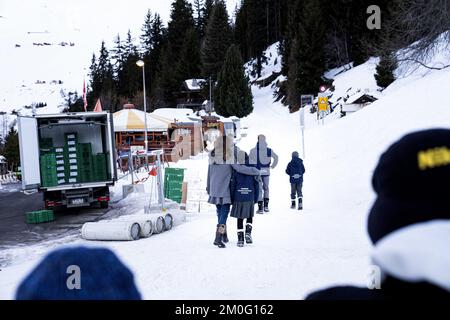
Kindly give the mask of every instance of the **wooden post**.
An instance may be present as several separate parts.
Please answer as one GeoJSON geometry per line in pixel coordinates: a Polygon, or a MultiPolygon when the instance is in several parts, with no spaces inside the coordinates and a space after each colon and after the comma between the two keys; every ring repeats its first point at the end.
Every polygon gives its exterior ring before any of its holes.
{"type": "Polygon", "coordinates": [[[180,209],[185,210],[186,210],[187,197],[188,193],[188,182],[183,182],[182,187],[182,198],[181,202],[180,209]]]}

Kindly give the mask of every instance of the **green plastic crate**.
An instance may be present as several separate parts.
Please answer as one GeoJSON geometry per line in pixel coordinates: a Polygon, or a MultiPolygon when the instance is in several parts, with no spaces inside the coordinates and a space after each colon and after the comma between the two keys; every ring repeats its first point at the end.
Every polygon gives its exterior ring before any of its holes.
{"type": "Polygon", "coordinates": [[[56,160],[55,153],[47,153],[49,154],[44,154],[40,156],[40,167],[41,179],[41,183],[43,187],[50,187],[55,186],[57,185],[57,181],[56,160]]]}
{"type": "Polygon", "coordinates": [[[101,153],[98,154],[93,156],[93,179],[96,181],[105,181],[107,180],[106,155],[101,153]]]}
{"type": "Polygon", "coordinates": [[[26,215],[26,223],[31,224],[36,224],[54,221],[54,214],[53,210],[41,210],[39,211],[27,212],[26,215]]]}
{"type": "Polygon", "coordinates": [[[92,156],[92,147],[91,143],[80,143],[76,145],[78,158],[81,160],[81,159],[85,159],[86,160],[91,158],[92,156]]]}
{"type": "Polygon", "coordinates": [[[54,151],[53,145],[53,141],[52,138],[40,138],[39,140],[39,144],[40,154],[42,155],[55,152],[54,151]]]}
{"type": "Polygon", "coordinates": [[[181,192],[182,190],[182,188],[183,182],[173,181],[168,181],[164,186],[165,193],[168,194],[172,192],[181,192]]]}
{"type": "Polygon", "coordinates": [[[53,148],[53,139],[51,138],[40,138],[39,140],[39,144],[40,148],[53,148]]]}
{"type": "Polygon", "coordinates": [[[78,136],[76,132],[72,133],[66,133],[65,136],[65,145],[68,146],[72,146],[77,144],[78,142],[78,136]]]}
{"type": "Polygon", "coordinates": [[[184,173],[185,169],[181,168],[166,168],[164,176],[164,190],[166,198],[167,198],[176,202],[181,203],[182,195],[182,189],[184,178],[184,173]]]}
{"type": "Polygon", "coordinates": [[[166,168],[165,171],[165,181],[175,180],[176,181],[183,181],[184,179],[184,173],[185,169],[181,168],[166,168]]]}

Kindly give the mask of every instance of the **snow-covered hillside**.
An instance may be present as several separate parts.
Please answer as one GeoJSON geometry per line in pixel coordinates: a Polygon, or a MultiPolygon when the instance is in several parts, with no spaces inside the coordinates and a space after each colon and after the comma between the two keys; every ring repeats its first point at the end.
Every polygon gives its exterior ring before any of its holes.
{"type": "MultiPolygon", "coordinates": [[[[111,48],[115,36],[119,33],[124,40],[128,29],[130,29],[137,45],[146,13],[149,8],[153,14],[158,12],[166,25],[169,19],[172,1],[158,0],[133,0],[129,1],[85,0],[26,0],[18,1],[6,0],[0,2],[0,111],[9,111],[22,109],[25,113],[30,111],[22,108],[38,102],[47,103],[47,108],[38,109],[38,113],[60,112],[58,106],[64,102],[61,96],[61,92],[67,93],[76,91],[81,95],[83,84],[83,78],[88,76],[92,53],[98,53],[102,39],[106,42],[107,48],[111,48]]],[[[231,17],[239,0],[226,0],[227,7],[231,17]]]]}
{"type": "MultiPolygon", "coordinates": [[[[450,96],[442,94],[442,85],[450,81],[450,70],[428,71],[420,69],[403,77],[378,96],[379,100],[361,111],[341,119],[332,116],[323,126],[318,124],[314,115],[307,114],[304,198],[305,211],[289,210],[290,203],[288,178],[284,171],[293,150],[300,151],[301,143],[298,113],[291,114],[279,103],[273,103],[273,90],[270,86],[263,88],[253,87],[255,104],[253,114],[243,120],[248,127],[248,136],[240,142],[240,147],[247,151],[255,145],[257,134],[265,134],[270,145],[279,156],[281,161],[271,177],[272,194],[270,206],[271,213],[256,217],[254,224],[254,245],[236,248],[235,220],[230,217],[229,224],[231,242],[226,249],[218,249],[212,245],[216,220],[214,209],[207,205],[199,205],[200,212],[189,212],[186,222],[168,233],[134,242],[87,242],[74,237],[25,248],[14,248],[0,253],[7,257],[8,264],[0,273],[0,298],[12,298],[17,284],[47,251],[55,247],[75,244],[105,246],[113,249],[134,272],[138,286],[146,299],[299,299],[315,289],[333,284],[346,283],[365,285],[369,264],[370,243],[366,233],[366,217],[374,198],[370,183],[372,172],[381,153],[392,143],[405,134],[416,130],[439,127],[450,127],[450,96]]],[[[334,70],[336,94],[345,94],[349,88],[376,90],[373,74],[377,59],[371,59],[367,63],[337,75],[334,70]]],[[[196,199],[204,199],[207,159],[204,155],[181,163],[177,166],[188,168],[187,177],[196,199]]],[[[130,213],[140,202],[135,202],[128,212],[126,202],[116,204],[121,213],[130,213]]]]}

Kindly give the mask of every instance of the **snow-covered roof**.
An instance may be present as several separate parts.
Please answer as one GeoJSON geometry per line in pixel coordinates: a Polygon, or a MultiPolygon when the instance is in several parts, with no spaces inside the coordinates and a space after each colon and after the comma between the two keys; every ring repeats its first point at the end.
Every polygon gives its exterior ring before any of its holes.
{"type": "Polygon", "coordinates": [[[161,108],[156,110],[151,113],[151,114],[158,117],[162,117],[169,120],[174,123],[176,122],[180,122],[184,123],[189,122],[194,122],[193,118],[195,117],[194,111],[192,109],[186,108],[161,108]]]}
{"type": "Polygon", "coordinates": [[[184,81],[185,85],[187,89],[193,91],[197,90],[201,90],[201,84],[206,82],[206,80],[204,79],[188,79],[184,81]]]}
{"type": "Polygon", "coordinates": [[[357,101],[364,97],[369,101],[367,102],[373,102],[377,100],[378,100],[375,96],[366,92],[360,92],[356,94],[348,98],[348,99],[346,102],[346,104],[353,104],[359,102],[357,101]]]}

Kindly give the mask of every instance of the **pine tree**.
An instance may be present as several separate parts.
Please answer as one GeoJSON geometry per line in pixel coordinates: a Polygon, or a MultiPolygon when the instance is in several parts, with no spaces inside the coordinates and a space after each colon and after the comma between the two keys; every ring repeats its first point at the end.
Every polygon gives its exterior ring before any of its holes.
{"type": "Polygon", "coordinates": [[[205,0],[194,0],[193,3],[194,11],[194,15],[195,27],[197,32],[200,37],[203,37],[202,30],[203,32],[202,28],[204,24],[203,17],[203,7],[204,3],[202,2],[205,0]]]}
{"type": "Polygon", "coordinates": [[[206,32],[207,26],[212,15],[212,13],[214,6],[214,0],[205,0],[205,2],[202,9],[202,19],[201,30],[202,28],[201,34],[201,38],[204,39],[206,32]]]}
{"type": "Polygon", "coordinates": [[[384,89],[386,88],[395,81],[395,77],[394,73],[398,66],[397,59],[394,54],[382,54],[379,64],[376,68],[376,73],[374,76],[376,80],[378,86],[384,89]]]}
{"type": "Polygon", "coordinates": [[[157,78],[158,88],[155,89],[158,91],[158,99],[163,99],[163,105],[168,106],[176,104],[176,94],[180,89],[183,78],[183,74],[179,73],[179,63],[183,49],[184,42],[187,31],[195,28],[193,16],[193,12],[191,4],[185,0],[176,0],[172,3],[171,20],[168,25],[167,37],[167,41],[164,46],[163,53],[161,53],[157,78]]]}
{"type": "MultiPolygon", "coordinates": [[[[98,60],[93,54],[90,70],[91,82],[91,92],[87,94],[88,105],[93,106],[98,99],[101,99],[105,109],[110,109],[114,111],[116,103],[116,86],[114,72],[114,68],[109,57],[109,53],[103,40],[101,46],[98,60]]],[[[68,105],[69,107],[77,101],[78,95],[73,98],[69,96],[68,105]]]]}
{"type": "Polygon", "coordinates": [[[153,39],[152,41],[153,32],[152,27],[153,29],[153,18],[150,9],[147,12],[144,23],[141,29],[142,33],[140,37],[141,41],[141,45],[143,54],[145,55],[149,55],[153,47],[153,39]]]}
{"type": "Polygon", "coordinates": [[[7,136],[6,137],[4,146],[2,151],[9,165],[11,170],[15,171],[19,165],[20,163],[19,143],[18,138],[18,134],[16,130],[15,131],[14,126],[12,126],[9,131],[7,136]]]}
{"type": "Polygon", "coordinates": [[[125,58],[124,46],[123,45],[119,35],[118,33],[116,37],[114,40],[114,47],[111,51],[111,59],[113,62],[114,71],[114,75],[117,82],[117,80],[118,74],[121,70],[123,66],[125,58]]]}
{"type": "Polygon", "coordinates": [[[218,79],[216,78],[222,67],[225,55],[232,42],[232,30],[230,25],[226,6],[223,0],[217,0],[214,5],[211,17],[209,20],[203,45],[201,50],[201,54],[203,69],[202,71],[205,78],[210,76],[214,79],[218,79]]]}
{"type": "Polygon", "coordinates": [[[288,76],[290,67],[289,60],[290,62],[292,42],[297,38],[299,29],[300,14],[303,12],[303,1],[299,0],[289,2],[288,11],[289,13],[287,18],[288,22],[286,29],[285,34],[280,44],[279,50],[281,55],[283,56],[282,65],[282,75],[288,76]]]}
{"type": "Polygon", "coordinates": [[[170,44],[172,57],[178,58],[181,51],[183,45],[184,37],[187,31],[195,27],[192,5],[186,0],[175,0],[172,4],[171,16],[171,20],[168,25],[168,40],[170,44]]]}
{"type": "Polygon", "coordinates": [[[101,88],[101,80],[98,72],[97,61],[95,54],[95,53],[92,56],[90,68],[90,77],[91,81],[90,82],[91,92],[95,92],[96,95],[100,92],[101,88]]]}
{"type": "Polygon", "coordinates": [[[136,94],[140,87],[142,87],[142,77],[141,70],[136,66],[136,62],[140,59],[136,46],[133,41],[130,29],[127,34],[127,38],[124,45],[123,63],[120,72],[118,73],[117,86],[117,94],[124,100],[132,99],[136,94]]]}
{"type": "Polygon", "coordinates": [[[174,93],[182,85],[174,81],[176,74],[175,69],[173,63],[169,58],[168,47],[166,46],[162,48],[159,64],[159,69],[156,75],[155,84],[155,100],[158,105],[163,106],[171,106],[176,103],[174,93]]]}
{"type": "Polygon", "coordinates": [[[199,45],[199,39],[198,41],[196,30],[192,29],[186,33],[183,46],[181,53],[181,57],[178,66],[178,71],[177,73],[180,77],[180,83],[186,79],[199,78],[201,74],[201,63],[199,45]]]}
{"type": "MultiPolygon", "coordinates": [[[[161,51],[166,41],[167,34],[167,30],[164,28],[163,23],[159,14],[155,14],[153,20],[151,31],[151,45],[150,43],[151,48],[149,58],[147,71],[150,77],[148,80],[154,79],[156,74],[159,69],[159,63],[160,59],[161,51]]],[[[153,88],[153,82],[151,81],[149,83],[153,88]]]]}
{"type": "Polygon", "coordinates": [[[240,54],[239,49],[236,45],[231,45],[227,51],[224,64],[218,78],[217,85],[215,92],[215,109],[218,114],[225,117],[236,116],[240,118],[248,116],[253,110],[253,98],[250,86],[249,85],[249,80],[244,73],[243,61],[240,54]]]}
{"type": "Polygon", "coordinates": [[[131,30],[128,30],[127,35],[127,36],[124,47],[124,58],[126,59],[131,55],[137,55],[138,53],[136,45],[134,44],[134,40],[131,33],[131,30]]]}
{"type": "Polygon", "coordinates": [[[323,82],[323,74],[325,70],[324,47],[325,29],[322,12],[321,3],[315,0],[308,0],[304,2],[304,9],[300,17],[297,37],[294,40],[294,44],[291,48],[288,62],[290,63],[288,76],[287,93],[287,101],[292,111],[297,109],[299,105],[298,96],[302,94],[313,94],[317,93],[320,86],[323,82]]]}
{"type": "Polygon", "coordinates": [[[242,56],[245,61],[250,59],[248,47],[247,34],[248,25],[247,24],[247,7],[244,1],[241,7],[237,11],[235,15],[236,17],[234,29],[234,41],[239,47],[242,56]]]}
{"type": "Polygon", "coordinates": [[[268,2],[263,3],[257,0],[246,0],[247,7],[247,31],[248,51],[249,57],[257,59],[253,69],[259,78],[261,76],[262,66],[264,59],[263,54],[266,47],[270,44],[267,36],[268,32],[267,19],[267,8],[268,2]]]}

